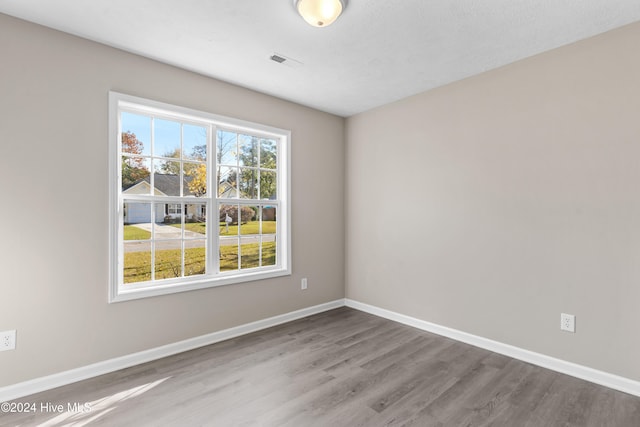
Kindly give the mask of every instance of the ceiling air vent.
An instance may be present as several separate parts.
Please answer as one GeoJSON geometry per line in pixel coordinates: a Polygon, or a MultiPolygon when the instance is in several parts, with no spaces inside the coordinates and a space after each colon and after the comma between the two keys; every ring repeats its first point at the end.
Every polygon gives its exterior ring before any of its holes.
{"type": "Polygon", "coordinates": [[[276,54],[274,54],[269,58],[272,60],[276,62],[281,63],[285,62],[287,59],[276,54]]]}
{"type": "Polygon", "coordinates": [[[302,66],[303,65],[301,62],[281,54],[275,53],[274,53],[268,58],[271,60],[278,63],[288,67],[291,68],[298,68],[302,66]]]}

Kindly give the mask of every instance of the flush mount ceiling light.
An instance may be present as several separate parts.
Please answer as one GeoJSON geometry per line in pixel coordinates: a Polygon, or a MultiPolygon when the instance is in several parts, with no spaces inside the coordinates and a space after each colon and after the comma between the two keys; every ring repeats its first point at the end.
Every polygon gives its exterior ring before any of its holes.
{"type": "Polygon", "coordinates": [[[294,6],[306,22],[315,27],[325,27],[333,23],[341,14],[346,7],[348,0],[293,0],[294,6]]]}

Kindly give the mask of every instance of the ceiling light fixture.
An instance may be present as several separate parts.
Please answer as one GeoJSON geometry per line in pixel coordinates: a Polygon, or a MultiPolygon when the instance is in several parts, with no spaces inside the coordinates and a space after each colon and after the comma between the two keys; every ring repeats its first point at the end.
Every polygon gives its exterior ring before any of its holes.
{"type": "Polygon", "coordinates": [[[339,17],[346,7],[348,0],[293,0],[296,9],[306,22],[315,27],[325,27],[331,24],[339,17]]]}

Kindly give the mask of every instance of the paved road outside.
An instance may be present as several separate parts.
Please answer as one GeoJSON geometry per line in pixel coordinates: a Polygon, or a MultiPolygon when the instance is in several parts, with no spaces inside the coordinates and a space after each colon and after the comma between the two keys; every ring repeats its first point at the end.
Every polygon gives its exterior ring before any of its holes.
{"type": "MultiPolygon", "coordinates": [[[[144,230],[151,232],[154,225],[156,238],[155,245],[156,250],[161,250],[180,249],[182,244],[181,235],[181,229],[170,225],[145,223],[133,225],[144,230]]],[[[184,248],[204,248],[206,245],[205,235],[198,233],[185,230],[184,248]]],[[[151,250],[151,242],[138,241],[134,242],[124,241],[124,252],[138,252],[151,250]]],[[[248,236],[242,238],[242,244],[256,243],[260,242],[260,236],[248,236]]],[[[221,238],[221,246],[236,245],[238,241],[234,238],[229,239],[221,238]]],[[[275,239],[275,234],[262,235],[262,242],[273,242],[275,239]]]]}

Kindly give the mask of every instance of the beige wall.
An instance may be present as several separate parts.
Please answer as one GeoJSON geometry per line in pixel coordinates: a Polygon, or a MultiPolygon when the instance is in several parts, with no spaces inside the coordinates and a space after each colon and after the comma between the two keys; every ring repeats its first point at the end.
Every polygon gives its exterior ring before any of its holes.
{"type": "Polygon", "coordinates": [[[609,372],[640,380],[640,170],[640,24],[636,24],[347,119],[347,297],[428,321],[609,372]],[[559,331],[560,312],[576,314],[577,334],[570,334],[559,331]]]}
{"type": "Polygon", "coordinates": [[[344,176],[344,120],[336,117],[24,22],[0,14],[0,185],[6,206],[1,211],[0,330],[18,329],[18,350],[0,353],[0,386],[47,375],[344,297],[344,184],[346,179],[347,256],[346,289],[349,298],[549,355],[640,380],[640,343],[636,338],[640,317],[640,119],[640,55],[636,47],[640,25],[634,25],[347,119],[347,164],[344,176]],[[107,305],[107,94],[109,89],[293,130],[293,276],[289,277],[107,305]],[[571,335],[558,330],[560,311],[576,314],[578,333],[571,335]],[[309,291],[299,291],[300,277],[309,277],[309,291]]]}
{"type": "Polygon", "coordinates": [[[18,349],[0,353],[0,387],[193,337],[344,297],[344,123],[343,119],[44,28],[0,15],[0,183],[4,207],[1,211],[0,272],[0,330],[18,329],[18,349]],[[108,90],[112,90],[292,130],[293,275],[288,277],[108,305],[107,301],[108,189],[107,126],[108,90]],[[300,278],[309,277],[309,290],[300,291],[300,278]]]}

